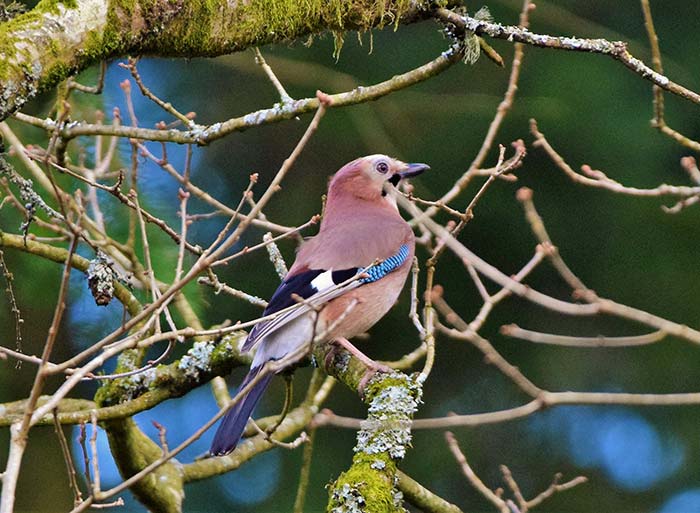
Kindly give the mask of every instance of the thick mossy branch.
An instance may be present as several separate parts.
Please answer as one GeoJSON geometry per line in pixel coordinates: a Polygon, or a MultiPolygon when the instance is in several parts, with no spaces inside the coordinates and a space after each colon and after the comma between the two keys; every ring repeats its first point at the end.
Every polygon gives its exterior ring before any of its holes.
{"type": "MultiPolygon", "coordinates": [[[[163,450],[148,437],[140,431],[133,419],[129,418],[109,421],[104,424],[113,456],[121,474],[125,479],[137,473],[162,456],[163,450]]],[[[130,490],[145,507],[152,513],[177,513],[182,511],[182,502],[184,498],[184,485],[180,469],[180,464],[174,459],[157,468],[132,486],[130,490]]]]}
{"type": "MultiPolygon", "coordinates": [[[[28,399],[21,400],[0,404],[0,427],[6,427],[11,425],[12,423],[20,421],[26,410],[28,399]]],[[[84,412],[85,414],[82,420],[87,423],[90,419],[89,412],[95,408],[95,402],[84,399],[65,398],[59,404],[57,411],[59,416],[72,414],[78,412],[84,412]]],[[[36,406],[40,407],[48,402],[52,397],[51,395],[42,395],[37,401],[36,406]]],[[[54,423],[52,417],[48,416],[42,424],[50,425],[54,423]]]]}
{"type": "MultiPolygon", "coordinates": [[[[238,350],[238,342],[245,333],[239,332],[227,336],[218,341],[197,341],[181,359],[167,365],[161,365],[124,377],[104,381],[102,386],[95,395],[95,401],[100,408],[118,405],[122,403],[131,404],[137,397],[141,399],[142,409],[151,408],[163,400],[182,396],[194,388],[206,383],[216,376],[223,376],[229,374],[233,368],[250,363],[250,356],[241,356],[238,350]]],[[[137,369],[141,358],[134,352],[125,352],[120,357],[117,372],[129,372],[137,369]]],[[[129,415],[134,413],[129,406],[129,415]]]]}
{"type": "Polygon", "coordinates": [[[372,28],[411,22],[427,16],[433,7],[449,5],[448,1],[416,0],[284,0],[272,2],[265,0],[252,0],[244,2],[220,2],[211,0],[78,0],[43,0],[32,10],[0,25],[0,120],[5,119],[39,91],[52,87],[72,74],[102,60],[128,54],[184,57],[217,56],[260,45],[291,40],[328,31],[338,34],[348,30],[366,31],[372,28]]]}
{"type": "MultiPolygon", "coordinates": [[[[94,402],[85,400],[65,399],[60,403],[58,410],[58,421],[62,424],[77,424],[90,421],[93,413],[99,421],[122,419],[151,408],[168,399],[182,396],[191,390],[208,382],[215,376],[226,376],[234,367],[250,364],[250,355],[240,355],[237,349],[240,333],[234,333],[217,342],[198,342],[180,359],[168,365],[162,365],[133,375],[104,382],[102,387],[97,391],[94,402]]],[[[25,400],[0,405],[0,427],[9,425],[20,418],[24,411],[25,400]]],[[[139,355],[131,351],[126,351],[120,355],[117,372],[126,372],[136,369],[136,362],[140,361],[139,355]]],[[[50,425],[54,422],[52,416],[47,416],[38,421],[38,425],[50,425]]]]}
{"type": "MultiPolygon", "coordinates": [[[[97,406],[116,405],[123,402],[128,407],[134,404],[136,398],[148,398],[145,405],[149,408],[166,399],[180,396],[217,376],[228,374],[234,367],[247,362],[245,358],[241,358],[237,348],[239,339],[245,333],[234,333],[217,342],[211,341],[198,341],[182,358],[169,365],[163,365],[131,375],[105,382],[95,395],[97,406]]],[[[111,450],[123,478],[127,479],[160,458],[163,452],[154,442],[141,431],[131,417],[102,422],[108,437],[111,450]]],[[[183,468],[174,458],[161,466],[129,488],[142,503],[153,513],[177,513],[181,511],[184,494],[183,468]]],[[[122,353],[117,368],[117,372],[127,372],[137,369],[142,357],[139,350],[122,353]]]]}
{"type": "Polygon", "coordinates": [[[100,0],[75,0],[60,2],[53,0],[44,0],[30,11],[0,25],[0,119],[4,119],[42,89],[53,86],[71,74],[96,61],[87,52],[88,38],[93,34],[104,32],[107,21],[107,3],[100,0]]]}
{"type": "MultiPolygon", "coordinates": [[[[357,443],[351,467],[339,477],[329,490],[328,511],[333,513],[372,512],[400,512],[405,511],[402,505],[402,494],[397,487],[398,477],[397,463],[404,457],[411,440],[411,423],[422,394],[422,388],[418,382],[405,374],[395,372],[390,374],[376,373],[364,388],[364,400],[369,405],[367,418],[357,436],[357,443]]],[[[361,384],[367,370],[364,364],[346,352],[331,349],[326,345],[317,349],[314,353],[317,360],[325,362],[326,371],[355,390],[361,384]]]]}

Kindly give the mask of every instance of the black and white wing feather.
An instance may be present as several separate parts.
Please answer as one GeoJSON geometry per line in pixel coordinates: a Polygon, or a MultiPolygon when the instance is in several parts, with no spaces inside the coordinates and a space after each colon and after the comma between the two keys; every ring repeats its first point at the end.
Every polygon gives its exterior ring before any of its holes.
{"type": "Polygon", "coordinates": [[[274,318],[260,323],[254,326],[242,347],[242,351],[247,351],[263,338],[284,325],[335,298],[359,286],[379,280],[402,265],[408,257],[409,249],[407,245],[402,245],[396,254],[382,261],[364,268],[354,268],[339,270],[326,270],[314,269],[301,272],[287,278],[282,282],[270,300],[263,314],[265,316],[282,312],[274,318]],[[356,280],[348,281],[361,273],[365,276],[356,280]],[[301,303],[298,298],[308,300],[301,303]]]}

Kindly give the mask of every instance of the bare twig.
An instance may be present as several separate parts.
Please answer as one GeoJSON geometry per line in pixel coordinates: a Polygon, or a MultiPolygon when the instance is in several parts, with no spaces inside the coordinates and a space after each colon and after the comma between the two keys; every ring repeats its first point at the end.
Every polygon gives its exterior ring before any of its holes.
{"type": "Polygon", "coordinates": [[[267,63],[259,50],[256,46],[253,50],[255,56],[255,60],[258,65],[260,65],[279,94],[283,105],[294,101],[292,97],[287,92],[271,68],[267,63]]]}
{"type": "MultiPolygon", "coordinates": [[[[524,44],[515,42],[510,76],[504,97],[497,109],[496,114],[489,126],[486,136],[476,156],[467,170],[442,197],[440,201],[447,204],[461,193],[468,185],[473,177],[477,175],[477,171],[483,164],[494,143],[499,130],[505,118],[512,106],[517,90],[524,53],[524,44]]],[[[529,14],[535,5],[529,0],[524,0],[519,21],[519,27],[527,28],[529,24],[529,14]]],[[[434,211],[428,209],[428,215],[434,215],[434,211]]],[[[441,10],[438,15],[444,14],[441,10]]]]}
{"type": "Polygon", "coordinates": [[[315,427],[310,430],[308,437],[308,441],[303,450],[301,468],[299,474],[299,482],[293,509],[293,513],[303,513],[307,490],[309,485],[311,466],[316,429],[315,427]]]}
{"type": "Polygon", "coordinates": [[[666,337],[666,333],[660,330],[645,335],[613,337],[606,336],[588,337],[558,335],[533,331],[524,329],[514,324],[501,326],[500,333],[503,335],[536,343],[574,347],[628,347],[653,344],[662,340],[666,337]]]}
{"type": "Polygon", "coordinates": [[[651,189],[644,189],[626,186],[608,177],[600,171],[593,170],[589,167],[582,167],[584,174],[576,173],[556,151],[538,129],[536,121],[531,119],[531,131],[535,138],[533,146],[542,148],[557,166],[574,182],[594,188],[598,188],[621,194],[645,197],[663,197],[667,196],[684,197],[696,196],[700,194],[700,186],[693,187],[687,186],[678,186],[663,184],[651,189]]]}
{"type": "Polygon", "coordinates": [[[452,432],[445,432],[445,438],[450,450],[460,466],[463,473],[471,485],[501,513],[512,513],[504,500],[486,486],[480,478],[476,474],[468,463],[464,454],[460,449],[455,437],[452,432]]]}
{"type": "MultiPolygon", "coordinates": [[[[532,499],[525,502],[528,510],[540,505],[543,501],[551,497],[556,493],[565,491],[579,485],[587,482],[589,480],[584,476],[579,476],[563,483],[560,482],[562,478],[562,474],[559,473],[555,475],[553,480],[549,487],[532,499]]],[[[523,511],[527,511],[524,508],[523,511]]]]}
{"type": "Polygon", "coordinates": [[[72,78],[67,79],[67,86],[69,90],[72,89],[86,93],[91,94],[101,94],[104,85],[105,73],[106,75],[107,62],[103,60],[100,64],[99,72],[97,82],[95,86],[86,86],[77,82],[72,78]]]}
{"type": "MultiPolygon", "coordinates": [[[[31,421],[35,412],[35,408],[45,382],[47,375],[45,367],[49,361],[65,309],[71,269],[71,258],[77,247],[77,238],[74,236],[71,242],[69,253],[65,264],[57,301],[52,322],[49,328],[47,337],[42,354],[42,363],[36,373],[25,411],[21,421],[11,426],[11,434],[10,449],[5,470],[2,475],[2,494],[0,494],[0,513],[12,513],[14,507],[15,491],[22,460],[26,446],[28,433],[32,425],[31,421]]],[[[46,409],[47,413],[55,408],[46,409]]]]}
{"type": "Polygon", "coordinates": [[[298,233],[308,227],[317,223],[320,217],[315,215],[307,222],[297,227],[285,231],[274,237],[268,233],[263,238],[263,242],[250,247],[246,247],[234,254],[220,259],[212,263],[212,267],[227,264],[233,260],[263,247],[267,248],[274,266],[280,278],[283,279],[287,273],[287,269],[282,256],[278,249],[276,249],[276,242],[287,237],[298,233]]]}
{"type": "MultiPolygon", "coordinates": [[[[320,102],[316,97],[297,100],[283,108],[273,107],[211,125],[204,128],[184,131],[151,129],[132,126],[111,126],[82,123],[61,127],[59,131],[61,137],[66,140],[85,135],[109,135],[128,138],[179,143],[184,144],[207,144],[234,132],[241,131],[254,127],[294,118],[302,114],[315,111],[319,108],[320,102]]],[[[433,60],[424,65],[380,83],[329,96],[334,108],[368,102],[423,81],[432,77],[447,69],[452,65],[461,61],[463,56],[461,46],[449,49],[433,60]]],[[[15,119],[49,130],[55,130],[54,123],[20,113],[14,113],[15,119]]]]}
{"type": "Polygon", "coordinates": [[[212,273],[208,276],[198,278],[197,283],[210,286],[215,289],[214,293],[217,294],[223,292],[234,297],[236,297],[257,306],[264,308],[267,306],[267,302],[261,298],[231,287],[224,283],[219,281],[218,277],[212,273]]]}
{"type": "Polygon", "coordinates": [[[59,441],[65,464],[69,480],[70,488],[74,495],[74,505],[76,505],[82,501],[82,494],[77,479],[77,474],[71,453],[62,427],[58,420],[57,410],[54,410],[53,418],[54,420],[54,429],[59,441]]]}
{"type": "Polygon", "coordinates": [[[690,90],[672,81],[667,77],[655,71],[633,56],[627,49],[627,43],[619,41],[612,42],[604,39],[586,39],[571,37],[552,36],[543,34],[537,34],[519,26],[505,26],[485,20],[463,15],[459,15],[442,7],[435,12],[437,16],[478,35],[483,35],[512,42],[521,43],[537,47],[606,55],[621,63],[636,74],[669,92],[697,104],[700,104],[700,94],[690,90]]]}
{"type": "MultiPolygon", "coordinates": [[[[700,143],[685,136],[667,125],[664,114],[664,96],[663,89],[657,84],[652,85],[653,97],[654,117],[651,121],[652,126],[679,143],[695,151],[700,151],[700,143]]],[[[650,6],[648,0],[641,0],[641,4],[644,18],[644,22],[648,37],[652,56],[652,65],[655,71],[660,74],[664,74],[662,63],[658,37],[654,25],[650,6]]]]}
{"type": "MultiPolygon", "coordinates": [[[[5,291],[9,300],[10,309],[15,322],[15,354],[22,354],[22,326],[24,322],[19,308],[14,290],[14,277],[8,268],[4,258],[4,252],[0,249],[0,272],[4,278],[6,283],[5,291]]],[[[4,349],[0,347],[0,354],[4,349]]],[[[21,360],[21,358],[18,362],[18,367],[21,360]]]]}
{"type": "Polygon", "coordinates": [[[183,114],[173,107],[171,103],[163,101],[150,91],[143,82],[138,72],[137,65],[138,59],[133,58],[129,58],[127,63],[119,63],[120,66],[130,71],[130,72],[142,94],[151,100],[164,110],[182,122],[187,127],[192,129],[197,126],[192,120],[192,113],[188,113],[188,115],[183,114]]]}
{"type": "Polygon", "coordinates": [[[399,470],[397,473],[398,479],[398,486],[407,501],[421,510],[426,513],[462,513],[461,509],[455,505],[450,503],[433,492],[429,490],[409,476],[399,470]]]}

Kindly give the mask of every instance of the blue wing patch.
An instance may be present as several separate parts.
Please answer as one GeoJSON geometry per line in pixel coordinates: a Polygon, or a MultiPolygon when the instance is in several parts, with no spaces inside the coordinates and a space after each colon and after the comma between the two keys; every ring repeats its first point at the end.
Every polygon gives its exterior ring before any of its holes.
{"type": "Polygon", "coordinates": [[[362,283],[371,283],[377,281],[398,268],[405,262],[409,254],[409,246],[404,244],[400,248],[396,254],[375,265],[359,271],[369,276],[357,280],[362,283]]]}

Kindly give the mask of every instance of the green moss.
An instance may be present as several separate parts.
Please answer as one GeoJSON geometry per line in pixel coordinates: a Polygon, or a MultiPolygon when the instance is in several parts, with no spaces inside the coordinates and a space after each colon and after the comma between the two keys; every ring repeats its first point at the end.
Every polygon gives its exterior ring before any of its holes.
{"type": "Polygon", "coordinates": [[[172,39],[168,42],[178,51],[188,48],[205,47],[212,35],[212,20],[220,7],[220,3],[215,0],[199,0],[195,3],[197,7],[192,11],[192,20],[188,20],[183,27],[182,37],[172,39]]]}
{"type": "Polygon", "coordinates": [[[47,69],[43,76],[41,83],[41,89],[44,90],[53,87],[70,76],[74,70],[71,66],[59,61],[57,61],[47,69]]]}
{"type": "Polygon", "coordinates": [[[134,14],[138,12],[138,4],[136,0],[113,0],[109,2],[107,14],[107,22],[102,33],[96,32],[88,33],[86,39],[81,55],[83,60],[89,63],[95,63],[114,55],[124,54],[128,52],[129,43],[125,38],[125,34],[123,28],[125,24],[124,21],[133,19],[134,14]]]}
{"type": "Polygon", "coordinates": [[[51,55],[55,57],[59,56],[60,52],[60,48],[58,44],[55,40],[51,40],[49,43],[49,48],[51,55]]]}
{"type": "MultiPolygon", "coordinates": [[[[94,400],[98,407],[108,406],[112,406],[136,397],[147,391],[152,384],[155,378],[155,370],[151,370],[122,378],[102,381],[101,386],[95,394],[94,400]]],[[[146,352],[140,349],[131,349],[121,353],[118,358],[115,373],[125,373],[135,370],[139,368],[146,352]]]]}
{"type": "Polygon", "coordinates": [[[380,395],[381,393],[390,388],[399,387],[406,387],[410,389],[414,386],[410,381],[408,377],[402,374],[395,373],[390,375],[380,374],[368,382],[365,388],[365,394],[366,400],[370,402],[380,395]]]}
{"type": "MultiPolygon", "coordinates": [[[[372,462],[357,454],[350,469],[341,475],[333,486],[328,505],[328,513],[378,513],[401,512],[405,511],[400,505],[391,475],[395,472],[395,468],[383,471],[373,468],[372,462]]],[[[395,465],[391,461],[388,465],[395,465]]]]}
{"type": "MultiPolygon", "coordinates": [[[[125,479],[139,472],[162,455],[162,449],[157,445],[139,429],[132,418],[104,422],[104,427],[107,433],[111,452],[122,476],[125,479]]],[[[172,459],[132,485],[129,489],[148,510],[155,513],[172,513],[181,511],[184,494],[184,484],[179,465],[172,459]]]]}
{"type": "MultiPolygon", "coordinates": [[[[225,336],[219,341],[202,341],[195,343],[181,359],[167,365],[160,365],[154,369],[148,369],[136,374],[102,382],[94,397],[94,401],[101,407],[115,405],[140,396],[149,391],[167,390],[167,397],[178,397],[188,392],[194,387],[207,382],[216,376],[229,374],[234,367],[250,363],[250,355],[242,356],[237,351],[239,339],[245,335],[242,331],[225,336]]],[[[144,350],[127,350],[120,354],[115,373],[124,373],[140,368],[144,357],[144,350]]]]}
{"type": "Polygon", "coordinates": [[[421,397],[421,387],[413,378],[396,372],[391,374],[378,373],[365,386],[365,401],[369,403],[367,420],[358,434],[352,466],[331,487],[328,510],[333,513],[376,512],[403,512],[401,493],[396,489],[397,469],[397,462],[403,458],[411,440],[410,423],[421,397]]]}
{"type": "Polygon", "coordinates": [[[273,42],[288,41],[298,38],[300,35],[329,30],[333,33],[336,46],[336,55],[343,45],[343,32],[350,30],[366,31],[374,27],[381,28],[393,22],[397,27],[402,15],[415,3],[411,0],[398,0],[389,3],[384,0],[311,0],[304,2],[289,0],[270,2],[266,0],[251,0],[240,13],[236,22],[237,31],[242,35],[242,43],[250,45],[257,45],[273,42]]]}
{"type": "MultiPolygon", "coordinates": [[[[279,0],[272,2],[268,0],[252,0],[237,4],[230,19],[221,19],[221,4],[215,0],[194,0],[181,7],[188,12],[181,13],[165,26],[148,26],[145,31],[145,50],[160,55],[218,55],[255,46],[277,42],[287,42],[320,32],[331,31],[335,36],[338,49],[342,44],[342,34],[349,30],[366,31],[373,27],[382,27],[392,24],[397,26],[402,15],[415,4],[412,0],[396,0],[389,2],[382,0],[279,0]]],[[[147,25],[152,20],[167,19],[171,8],[168,3],[161,0],[150,0],[141,13],[147,25]]]]}
{"type": "Polygon", "coordinates": [[[78,7],[78,3],[77,0],[41,0],[33,10],[33,11],[48,12],[55,14],[59,14],[60,12],[58,6],[61,5],[68,9],[73,9],[78,7]]]}

